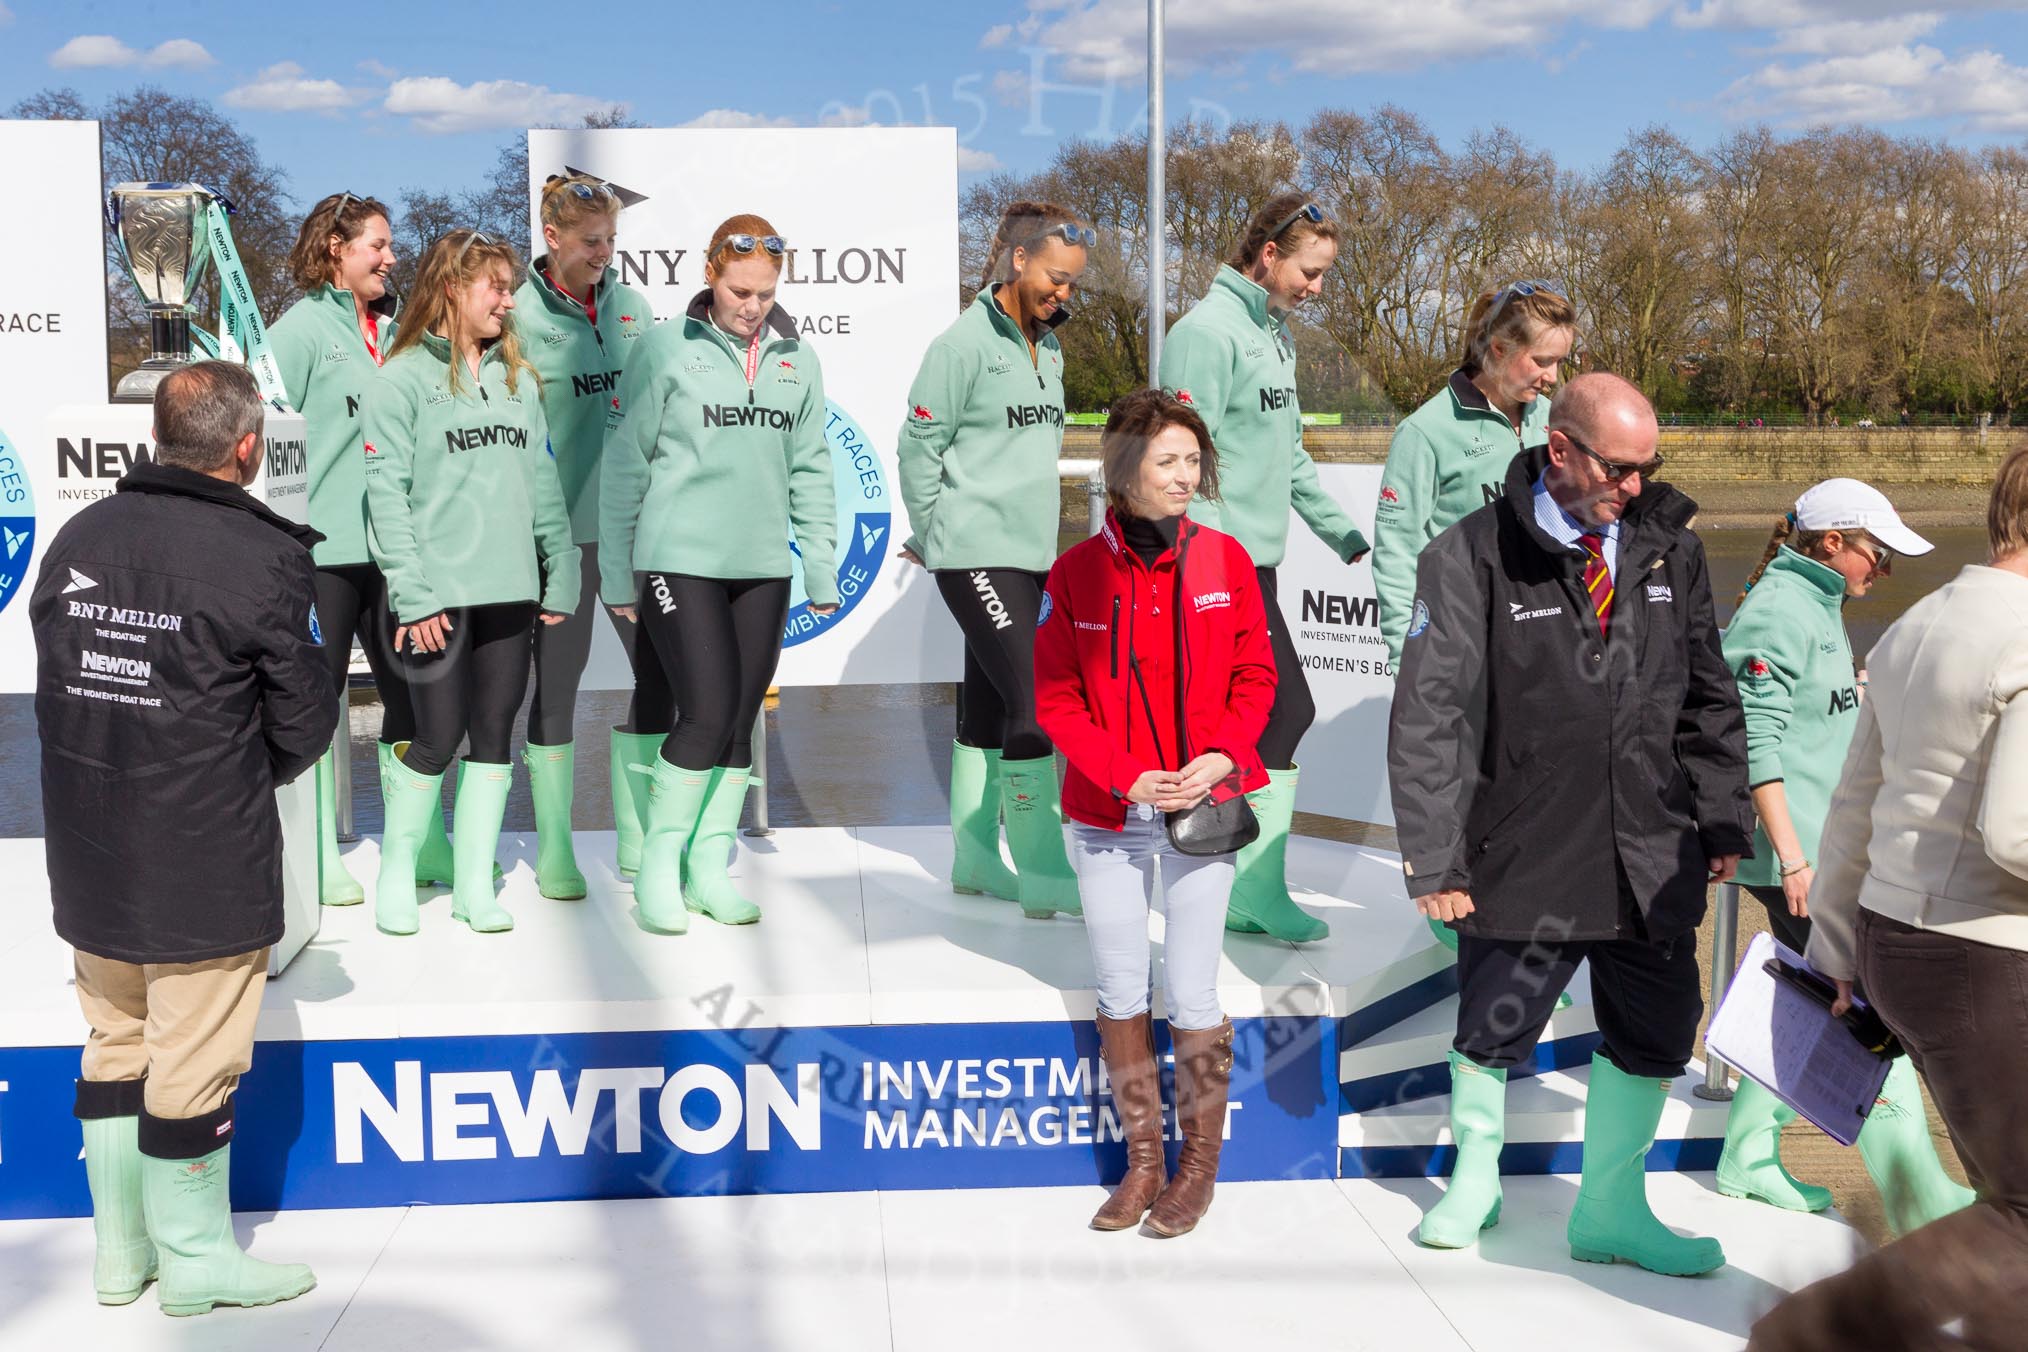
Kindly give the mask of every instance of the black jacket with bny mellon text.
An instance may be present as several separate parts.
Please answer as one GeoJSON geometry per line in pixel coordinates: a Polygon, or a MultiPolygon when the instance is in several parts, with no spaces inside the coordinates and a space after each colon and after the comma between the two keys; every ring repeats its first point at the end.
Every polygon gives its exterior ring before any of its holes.
{"type": "Polygon", "coordinates": [[[1752,852],[1743,711],[1721,652],[1702,544],[1689,528],[1696,504],[1666,483],[1649,483],[1629,504],[1621,525],[1608,638],[1602,639],[1583,584],[1585,552],[1551,538],[1534,519],[1533,488],[1547,461],[1542,447],[1514,457],[1500,498],[1439,534],[1424,550],[1391,715],[1388,766],[1409,895],[1467,890],[1476,909],[1454,929],[1481,938],[1585,940],[1631,937],[1620,903],[1622,868],[1646,936],[1659,942],[1695,929],[1705,910],[1707,857],[1752,852]]]}
{"type": "Polygon", "coordinates": [[[41,568],[29,608],[39,663],[36,700],[48,870],[57,933],[78,950],[130,963],[192,963],[254,951],[280,940],[283,930],[281,839],[274,789],[310,768],[330,743],[339,710],[315,617],[311,547],[321,536],[283,519],[241,488],[186,469],[143,463],[120,480],[116,494],[87,507],[59,531],[41,568]]]}

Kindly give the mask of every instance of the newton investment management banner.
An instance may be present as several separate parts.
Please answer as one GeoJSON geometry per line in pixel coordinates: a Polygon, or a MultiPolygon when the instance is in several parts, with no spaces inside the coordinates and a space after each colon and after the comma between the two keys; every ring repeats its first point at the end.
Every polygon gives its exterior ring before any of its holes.
{"type": "MultiPolygon", "coordinates": [[[[532,256],[542,254],[538,195],[547,176],[576,170],[612,184],[625,204],[614,263],[622,282],[645,293],[659,322],[678,320],[703,285],[703,253],[717,224],[748,211],[768,218],[792,249],[776,299],[820,355],[829,409],[827,429],[837,482],[840,611],[821,620],[810,612],[800,577],[794,583],[779,685],[952,681],[960,677],[961,641],[925,573],[894,556],[908,531],[898,488],[895,440],[906,410],[907,389],[926,346],[957,314],[958,276],[956,136],[951,128],[534,130],[529,133],[532,256]]],[[[598,624],[585,687],[629,688],[632,676],[608,625],[598,624]]]]}

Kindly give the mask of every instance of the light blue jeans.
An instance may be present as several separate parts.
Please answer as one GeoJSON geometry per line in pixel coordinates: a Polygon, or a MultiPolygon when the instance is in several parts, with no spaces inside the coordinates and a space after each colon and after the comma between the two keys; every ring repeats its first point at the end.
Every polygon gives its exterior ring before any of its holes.
{"type": "Polygon", "coordinates": [[[1124,829],[1118,832],[1073,822],[1074,856],[1086,929],[1097,974],[1099,1012],[1111,1019],[1127,1019],[1150,1009],[1152,960],[1148,920],[1159,859],[1166,914],[1164,980],[1170,1026],[1193,1031],[1216,1027],[1223,1019],[1216,988],[1229,895],[1234,881],[1234,855],[1192,856],[1178,853],[1169,841],[1163,815],[1147,804],[1129,804],[1124,829]]]}

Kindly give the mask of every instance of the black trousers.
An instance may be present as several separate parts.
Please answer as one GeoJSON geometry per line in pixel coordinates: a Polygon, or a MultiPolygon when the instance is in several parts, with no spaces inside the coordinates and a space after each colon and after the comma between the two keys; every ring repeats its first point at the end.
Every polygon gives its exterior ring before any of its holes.
{"type": "Polygon", "coordinates": [[[1298,745],[1316,719],[1316,708],[1306,676],[1278,603],[1276,569],[1259,567],[1257,574],[1264,604],[1277,677],[1276,691],[1265,730],[1256,745],[1268,770],[1293,769],[1298,745]]]}
{"type": "Polygon", "coordinates": [[[472,762],[501,765],[510,761],[514,718],[527,687],[535,603],[514,603],[447,610],[452,626],[445,649],[436,653],[417,652],[411,642],[401,654],[418,725],[402,763],[421,774],[437,775],[447,769],[468,735],[472,762]]]}
{"type": "Polygon", "coordinates": [[[1770,931],[1779,942],[1799,953],[1806,951],[1812,927],[1809,918],[1791,915],[1780,886],[1770,887],[1741,887],[1765,908],[1770,931]]]}
{"type": "MultiPolygon", "coordinates": [[[[559,625],[536,625],[534,637],[534,689],[526,724],[526,741],[537,746],[555,746],[573,742],[576,699],[593,640],[594,615],[603,612],[612,625],[633,671],[638,671],[639,624],[625,620],[600,603],[598,593],[599,571],[596,543],[580,545],[582,586],[576,610],[559,625]]],[[[631,698],[625,732],[668,731],[667,721],[645,729],[638,723],[638,703],[631,698]]]]}
{"type": "Polygon", "coordinates": [[[352,642],[356,638],[368,662],[384,712],[379,741],[392,744],[413,739],[415,719],[403,665],[392,648],[395,621],[387,603],[385,579],[378,566],[368,563],[317,568],[314,581],[315,599],[334,691],[344,700],[352,642]]]}
{"type": "Polygon", "coordinates": [[[752,730],[779,661],[790,596],[789,578],[721,579],[650,572],[642,577],[638,612],[645,640],[636,650],[636,715],[645,729],[671,725],[653,720],[674,718],[660,756],[685,770],[700,771],[722,766],[745,768],[752,765],[752,730]]]}
{"type": "Polygon", "coordinates": [[[1054,749],[1035,718],[1034,643],[1046,574],[996,568],[971,570],[941,570],[933,574],[942,597],[965,637],[964,677],[959,691],[957,739],[966,746],[1001,750],[1008,760],[1031,760],[1050,755],[1054,749]]]}
{"type": "Polygon", "coordinates": [[[1671,1079],[1683,1073],[1693,1053],[1697,1026],[1703,1010],[1703,986],[1694,932],[1657,942],[1643,934],[1630,896],[1622,895],[1622,911],[1630,917],[1624,937],[1607,940],[1560,939],[1557,925],[1546,917],[1536,939],[1496,940],[1460,935],[1458,953],[1460,1006],[1454,1050],[1485,1067],[1507,1069],[1531,1059],[1541,1034],[1579,963],[1589,959],[1594,1007],[1606,1057],[1628,1076],[1671,1079]]]}

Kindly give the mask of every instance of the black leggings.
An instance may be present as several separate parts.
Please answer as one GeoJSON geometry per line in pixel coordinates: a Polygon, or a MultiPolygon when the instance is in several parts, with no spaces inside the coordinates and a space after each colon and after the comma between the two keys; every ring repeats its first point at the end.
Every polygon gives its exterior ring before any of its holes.
{"type": "Polygon", "coordinates": [[[1046,574],[1011,569],[939,570],[934,575],[945,603],[965,635],[964,679],[959,691],[957,740],[966,746],[1001,750],[1005,759],[1020,761],[1051,755],[1053,748],[1035,717],[1034,643],[1046,574]]]}
{"type": "Polygon", "coordinates": [[[1264,604],[1277,676],[1276,690],[1266,727],[1256,745],[1266,768],[1274,771],[1294,768],[1297,746],[1316,718],[1316,708],[1306,676],[1278,602],[1276,570],[1272,568],[1258,568],[1257,574],[1264,604]]]}
{"type": "Polygon", "coordinates": [[[1780,886],[1742,886],[1741,890],[1745,891],[1762,904],[1766,912],[1769,928],[1775,938],[1784,945],[1801,954],[1806,950],[1812,930],[1811,921],[1806,917],[1796,917],[1789,912],[1786,899],[1780,886]]]}
{"type": "Polygon", "coordinates": [[[779,661],[790,597],[790,578],[720,579],[661,573],[642,574],[638,615],[647,642],[637,645],[636,715],[649,730],[674,723],[660,750],[662,759],[684,770],[703,771],[719,766],[743,768],[752,766],[752,730],[779,661]]]}
{"type": "Polygon", "coordinates": [[[510,760],[514,719],[528,683],[534,602],[458,608],[444,612],[452,624],[445,649],[437,653],[415,652],[412,642],[402,653],[418,727],[402,762],[410,769],[425,775],[443,774],[455,757],[461,742],[470,735],[470,761],[483,764],[506,764],[510,760]]]}
{"type": "Polygon", "coordinates": [[[351,648],[355,635],[368,661],[383,710],[380,741],[391,744],[413,739],[415,720],[403,665],[393,650],[394,619],[387,605],[385,579],[378,567],[368,563],[320,567],[315,572],[315,599],[324,641],[325,655],[336,691],[342,703],[345,697],[351,648]]]}
{"type": "MultiPolygon", "coordinates": [[[[593,640],[594,614],[603,610],[620,640],[631,670],[638,671],[637,644],[640,626],[617,615],[600,603],[598,594],[599,570],[596,544],[580,544],[582,585],[577,609],[559,625],[536,625],[534,640],[534,690],[527,719],[526,741],[537,746],[559,746],[573,741],[576,698],[593,640]]],[[[631,700],[624,732],[644,731],[638,720],[638,702],[631,700]]],[[[645,730],[667,732],[666,721],[645,730]]]]}

